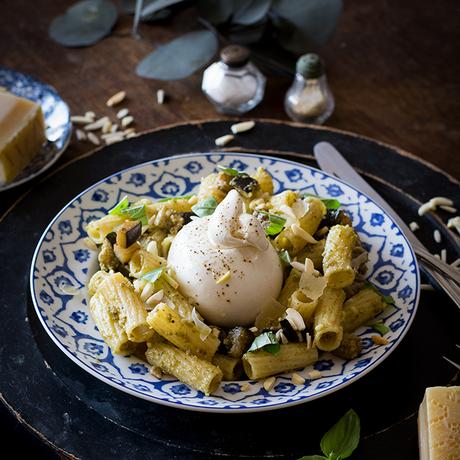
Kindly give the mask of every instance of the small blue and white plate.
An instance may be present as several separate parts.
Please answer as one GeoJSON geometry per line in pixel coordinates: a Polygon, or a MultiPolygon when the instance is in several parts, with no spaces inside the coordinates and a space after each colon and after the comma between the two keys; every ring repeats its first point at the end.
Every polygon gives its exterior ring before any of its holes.
{"type": "Polygon", "coordinates": [[[36,177],[55,163],[65,150],[70,140],[72,128],[70,118],[70,111],[67,105],[61,98],[54,88],[39,81],[28,75],[0,66],[0,87],[5,88],[9,92],[17,96],[27,98],[41,105],[45,121],[47,142],[42,148],[41,151],[23,171],[11,182],[0,186],[0,192],[20,185],[36,177]]]}
{"type": "Polygon", "coordinates": [[[369,198],[351,186],[316,169],[290,161],[265,156],[242,154],[198,153],[167,158],[143,164],[127,169],[102,180],[84,191],[64,207],[48,226],[38,244],[32,262],[30,282],[31,292],[36,311],[46,331],[61,350],[82,368],[100,380],[118,389],[149,401],[180,408],[212,412],[247,412],[276,409],[309,401],[334,392],[357,380],[378,365],[394,351],[408,330],[415,316],[419,295],[419,272],[414,254],[406,238],[388,215],[369,198]],[[307,379],[303,385],[293,385],[290,374],[278,376],[272,390],[266,391],[260,381],[249,381],[249,389],[243,392],[243,381],[223,382],[215,395],[207,396],[170,377],[160,381],[149,373],[147,365],[136,357],[113,355],[99,334],[88,310],[85,287],[89,276],[97,269],[97,255],[84,245],[85,227],[90,221],[101,217],[125,195],[132,197],[150,197],[155,200],[166,197],[186,195],[196,191],[202,177],[218,170],[216,165],[224,165],[243,171],[254,171],[261,165],[274,177],[275,193],[287,189],[302,190],[316,195],[338,199],[352,218],[353,224],[370,256],[368,276],[372,283],[396,300],[379,317],[390,330],[385,336],[389,344],[382,346],[375,345],[370,337],[376,332],[367,326],[357,330],[363,341],[363,352],[358,358],[346,361],[326,353],[321,355],[318,362],[299,373],[307,379]],[[314,369],[321,371],[321,379],[308,380],[308,372],[314,369]]]}

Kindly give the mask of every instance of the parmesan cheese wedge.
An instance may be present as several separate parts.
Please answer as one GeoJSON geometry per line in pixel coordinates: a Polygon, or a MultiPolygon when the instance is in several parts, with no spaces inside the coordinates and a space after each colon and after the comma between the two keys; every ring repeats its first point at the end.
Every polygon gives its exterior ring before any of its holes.
{"type": "Polygon", "coordinates": [[[46,141],[44,120],[41,108],[39,105],[27,99],[18,97],[3,91],[0,95],[0,184],[12,181],[32,160],[40,151],[42,144],[46,141]]]}
{"type": "Polygon", "coordinates": [[[454,386],[450,387],[432,387],[426,389],[425,396],[419,410],[418,424],[419,438],[419,448],[420,460],[435,460],[460,459],[460,386],[454,386]]]}

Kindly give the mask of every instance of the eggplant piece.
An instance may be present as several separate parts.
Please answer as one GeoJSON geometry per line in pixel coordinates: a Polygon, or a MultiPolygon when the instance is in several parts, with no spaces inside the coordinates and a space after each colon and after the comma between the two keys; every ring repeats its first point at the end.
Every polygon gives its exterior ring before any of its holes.
{"type": "Polygon", "coordinates": [[[111,270],[117,271],[121,265],[119,260],[114,253],[113,246],[109,239],[106,237],[101,245],[101,249],[98,255],[99,264],[102,270],[107,272],[111,270]]]}
{"type": "Polygon", "coordinates": [[[360,338],[354,334],[350,333],[344,333],[342,341],[338,348],[332,351],[332,354],[341,358],[346,359],[353,359],[360,355],[362,351],[362,342],[360,338]]]}
{"type": "Polygon", "coordinates": [[[340,210],[331,209],[327,209],[326,215],[321,222],[319,228],[326,226],[330,228],[335,225],[352,225],[352,222],[350,218],[344,211],[340,210]]]}
{"type": "Polygon", "coordinates": [[[285,337],[290,342],[298,342],[299,338],[296,331],[293,328],[290,323],[287,319],[282,319],[281,321],[280,319],[280,324],[285,337]]]}
{"type": "Polygon", "coordinates": [[[235,358],[241,358],[248,349],[252,343],[254,339],[254,334],[246,328],[241,326],[237,326],[229,330],[226,336],[222,342],[228,355],[235,358]]]}
{"type": "Polygon", "coordinates": [[[142,223],[138,220],[136,221],[132,221],[126,222],[117,230],[116,235],[116,244],[122,248],[126,249],[136,242],[141,237],[142,233],[142,223]]]}
{"type": "Polygon", "coordinates": [[[106,235],[106,239],[110,242],[112,246],[115,244],[116,244],[116,239],[117,235],[116,232],[113,231],[106,235]]]}
{"type": "Polygon", "coordinates": [[[250,197],[256,191],[260,188],[258,181],[245,173],[241,173],[236,176],[230,181],[230,185],[241,194],[246,197],[250,197]]]}

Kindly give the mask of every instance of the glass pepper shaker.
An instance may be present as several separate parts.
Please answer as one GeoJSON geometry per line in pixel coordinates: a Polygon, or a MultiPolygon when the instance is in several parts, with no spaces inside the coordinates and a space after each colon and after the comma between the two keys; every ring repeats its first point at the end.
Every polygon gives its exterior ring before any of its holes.
{"type": "Polygon", "coordinates": [[[333,96],[328,84],[324,69],[324,65],[319,56],[313,53],[302,55],[298,60],[296,66],[296,74],[294,80],[285,97],[285,109],[290,118],[297,121],[316,124],[322,124],[333,112],[335,105],[333,96]]]}
{"type": "Polygon", "coordinates": [[[263,98],[265,88],[266,78],[250,60],[250,53],[248,49],[239,45],[229,45],[221,50],[220,57],[220,61],[213,63],[204,71],[202,83],[202,91],[219,112],[231,115],[240,115],[252,109],[260,103],[263,98]]]}

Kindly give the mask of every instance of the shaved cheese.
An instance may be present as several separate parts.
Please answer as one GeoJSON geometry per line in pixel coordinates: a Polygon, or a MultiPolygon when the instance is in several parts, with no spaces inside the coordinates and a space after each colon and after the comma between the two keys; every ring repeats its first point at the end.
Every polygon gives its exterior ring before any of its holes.
{"type": "Polygon", "coordinates": [[[287,308],[286,313],[286,318],[292,327],[295,331],[301,331],[305,329],[306,327],[303,318],[300,313],[296,310],[292,308],[287,308]]]}
{"type": "Polygon", "coordinates": [[[313,244],[317,243],[317,240],[316,240],[307,232],[297,224],[292,224],[291,227],[290,227],[294,235],[299,237],[303,239],[308,243],[313,244]]]}
{"type": "Polygon", "coordinates": [[[194,307],[191,314],[192,321],[193,321],[200,333],[200,340],[205,341],[212,331],[211,327],[210,327],[204,323],[197,312],[195,307],[194,307]]]}

